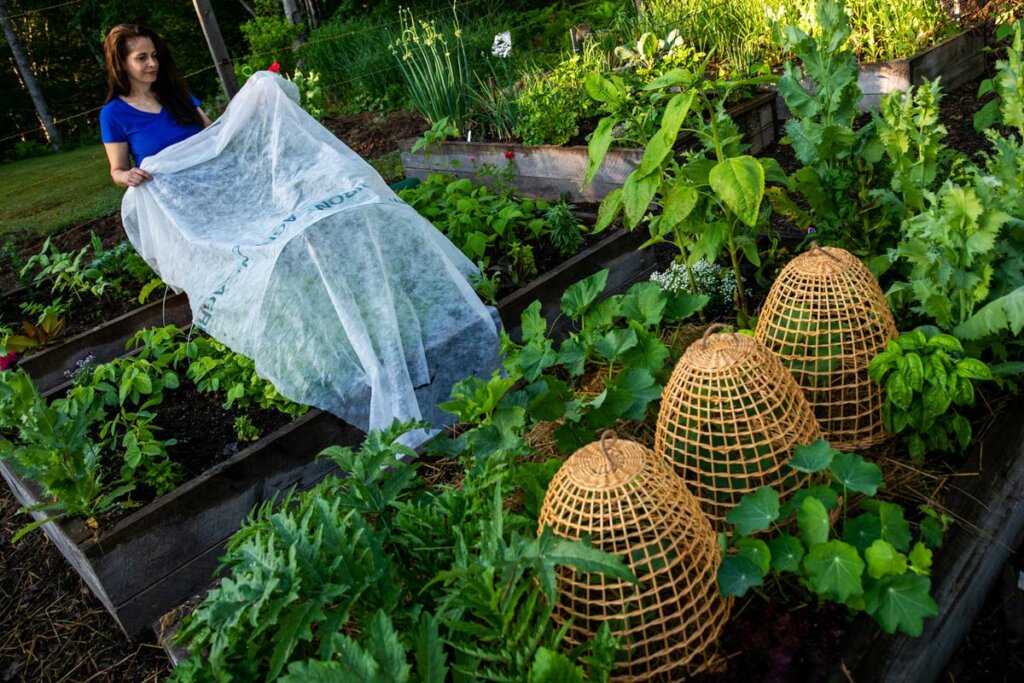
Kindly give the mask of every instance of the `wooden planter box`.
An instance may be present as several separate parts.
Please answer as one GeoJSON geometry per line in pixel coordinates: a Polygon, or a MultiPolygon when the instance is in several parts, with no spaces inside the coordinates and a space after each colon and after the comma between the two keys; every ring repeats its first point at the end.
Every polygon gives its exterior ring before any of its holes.
{"type": "MultiPolygon", "coordinates": [[[[253,507],[290,487],[308,488],[335,469],[330,461],[315,462],[316,454],[331,444],[355,446],[365,436],[357,429],[322,411],[312,409],[309,413],[133,513],[109,529],[92,532],[79,520],[63,520],[48,523],[42,528],[130,638],[140,634],[164,614],[208,586],[228,538],[236,532],[253,507]]],[[[613,269],[608,289],[622,290],[634,281],[647,276],[659,263],[655,251],[635,252],[644,235],[620,230],[499,303],[499,312],[509,329],[518,326],[521,312],[533,299],[540,299],[551,321],[559,316],[558,303],[566,286],[606,266],[613,269]]],[[[0,461],[0,472],[22,505],[41,503],[40,491],[32,482],[21,479],[0,461]]]]}
{"type": "Polygon", "coordinates": [[[107,362],[125,354],[125,344],[138,331],[148,327],[173,324],[183,328],[191,322],[191,312],[186,294],[178,294],[143,306],[52,346],[43,349],[20,361],[18,366],[26,371],[41,392],[45,392],[66,382],[65,372],[73,369],[76,361],[90,354],[94,355],[99,363],[107,362]]]}
{"type": "MultiPolygon", "coordinates": [[[[977,78],[984,73],[987,66],[984,35],[981,28],[974,28],[950,38],[909,58],[882,62],[862,63],[859,68],[858,83],[862,91],[862,97],[858,105],[861,110],[877,109],[882,98],[887,94],[896,90],[906,91],[911,85],[919,85],[926,80],[932,81],[940,77],[944,92],[948,92],[977,78]]],[[[789,119],[791,115],[780,94],[778,98],[778,118],[789,119]]]]}
{"type": "MultiPolygon", "coordinates": [[[[611,148],[593,182],[581,191],[588,161],[588,149],[584,146],[569,147],[548,145],[526,146],[517,144],[447,141],[435,146],[429,154],[422,150],[412,154],[411,149],[416,139],[399,141],[400,154],[406,176],[425,180],[430,173],[443,172],[458,178],[474,178],[480,165],[489,164],[501,169],[510,163],[515,171],[515,186],[527,197],[551,199],[567,192],[572,201],[598,202],[612,190],[623,186],[626,178],[641,162],[643,149],[611,148]],[[505,159],[508,152],[514,153],[513,159],[505,159]]],[[[774,93],[764,93],[729,110],[744,136],[744,141],[751,145],[750,154],[757,154],[774,142],[776,125],[774,93]]],[[[692,144],[692,136],[682,136],[681,144],[692,144]]]]}
{"type": "Polygon", "coordinates": [[[1018,398],[1000,416],[1000,420],[974,449],[961,471],[965,475],[951,479],[944,502],[956,520],[946,535],[942,548],[936,551],[932,575],[932,594],[939,608],[939,616],[925,620],[923,633],[919,638],[883,634],[872,620],[861,616],[846,638],[847,647],[842,661],[829,679],[837,683],[849,680],[893,683],[907,681],[926,683],[938,680],[981,610],[1005,563],[1024,540],[1024,422],[1019,418],[1024,412],[1024,399],[1018,398]]]}

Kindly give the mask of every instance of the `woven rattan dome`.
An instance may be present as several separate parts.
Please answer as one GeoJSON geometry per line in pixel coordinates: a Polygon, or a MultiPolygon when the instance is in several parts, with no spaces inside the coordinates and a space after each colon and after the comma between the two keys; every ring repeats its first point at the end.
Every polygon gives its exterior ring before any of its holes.
{"type": "Polygon", "coordinates": [[[685,481],[716,529],[725,530],[725,515],[746,494],[764,486],[774,487],[784,499],[803,482],[803,477],[786,466],[795,446],[812,442],[819,438],[820,431],[809,406],[792,376],[775,356],[749,336],[730,333],[709,335],[691,345],[679,360],[664,391],[656,431],[655,449],[685,481]]]}
{"type": "Polygon", "coordinates": [[[632,441],[607,439],[606,449],[596,442],[576,451],[557,472],[546,494],[540,515],[539,531],[549,525],[556,535],[575,540],[588,534],[594,546],[624,557],[640,581],[639,586],[602,575],[563,569],[559,576],[559,596],[554,615],[560,624],[572,619],[566,638],[573,646],[593,636],[604,621],[609,621],[612,632],[622,638],[624,659],[618,663],[616,680],[677,680],[702,669],[710,662],[720,630],[728,618],[731,603],[720,596],[715,579],[721,556],[713,531],[698,504],[667,465],[650,450],[632,441]]]}
{"type": "Polygon", "coordinates": [[[816,246],[787,263],[772,287],[759,318],[755,337],[780,357],[793,374],[812,407],[824,435],[836,449],[854,451],[878,444],[886,439],[881,412],[884,399],[882,389],[868,378],[867,364],[897,333],[892,313],[877,281],[858,258],[843,249],[816,246]]]}

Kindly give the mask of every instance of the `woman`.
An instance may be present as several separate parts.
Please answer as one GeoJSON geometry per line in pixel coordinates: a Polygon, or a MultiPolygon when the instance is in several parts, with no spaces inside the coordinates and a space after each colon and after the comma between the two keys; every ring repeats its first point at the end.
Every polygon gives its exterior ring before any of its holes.
{"type": "Polygon", "coordinates": [[[200,101],[190,94],[163,39],[153,31],[136,24],[120,24],[111,29],[104,44],[108,81],[107,101],[100,113],[101,133],[110,165],[110,173],[116,185],[134,188],[152,176],[140,167],[145,158],[200,131],[211,123],[199,106],[200,101]]]}

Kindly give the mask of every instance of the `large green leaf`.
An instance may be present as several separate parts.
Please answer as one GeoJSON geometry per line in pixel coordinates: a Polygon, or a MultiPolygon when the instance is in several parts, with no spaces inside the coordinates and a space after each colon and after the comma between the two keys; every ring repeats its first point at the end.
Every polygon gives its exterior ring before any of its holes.
{"type": "Polygon", "coordinates": [[[611,117],[605,117],[600,120],[588,144],[588,166],[582,187],[584,188],[592,182],[604,159],[612,140],[612,131],[615,124],[615,119],[611,117]]]}
{"type": "Polygon", "coordinates": [[[776,573],[787,572],[797,572],[805,552],[802,544],[796,537],[784,534],[769,541],[768,544],[771,557],[771,567],[776,573]]]}
{"type": "Polygon", "coordinates": [[[765,189],[765,171],[755,157],[741,156],[722,160],[712,169],[709,177],[710,185],[718,196],[733,213],[748,226],[752,227],[756,225],[765,189]]]}
{"type": "Polygon", "coordinates": [[[737,506],[728,512],[726,516],[726,522],[735,525],[737,533],[746,535],[769,528],[772,523],[778,519],[779,513],[779,495],[775,490],[769,487],[763,487],[751,493],[744,495],[737,506]]]}
{"type": "Polygon", "coordinates": [[[635,331],[631,328],[619,328],[608,331],[604,336],[600,338],[595,346],[595,351],[606,359],[613,362],[619,359],[622,353],[636,346],[637,342],[637,336],[635,331]]]}
{"type": "Polygon", "coordinates": [[[638,171],[634,171],[627,178],[623,188],[622,196],[626,228],[631,229],[638,225],[646,213],[661,183],[660,174],[656,173],[641,176],[638,171]]]}
{"type": "Polygon", "coordinates": [[[888,576],[870,585],[865,595],[865,605],[867,610],[878,622],[887,633],[894,633],[897,628],[913,637],[919,637],[923,630],[923,618],[938,615],[938,606],[930,595],[930,579],[909,572],[899,576],[888,576]]]}
{"type": "Polygon", "coordinates": [[[697,190],[693,186],[676,183],[668,190],[665,198],[662,216],[661,220],[665,230],[672,230],[680,223],[688,218],[696,206],[700,196],[697,190]]]}
{"type": "Polygon", "coordinates": [[[802,541],[809,547],[824,543],[828,540],[831,529],[827,510],[820,500],[808,496],[797,510],[797,521],[802,541]]]}
{"type": "Polygon", "coordinates": [[[762,585],[764,576],[757,565],[745,557],[729,555],[723,558],[717,573],[717,578],[721,594],[726,597],[732,596],[741,597],[752,587],[762,585]]]}
{"type": "Polygon", "coordinates": [[[909,525],[904,516],[903,508],[899,505],[892,503],[880,501],[878,505],[878,511],[881,527],[882,538],[890,542],[897,549],[902,552],[906,552],[909,548],[912,539],[909,525]]]}
{"type": "Polygon", "coordinates": [[[832,448],[826,440],[820,439],[810,444],[797,446],[794,450],[794,455],[788,464],[791,468],[801,472],[812,473],[822,471],[830,466],[834,456],[840,452],[832,448]]]}
{"type": "Polygon", "coordinates": [[[881,524],[877,514],[866,512],[846,522],[843,532],[843,539],[863,553],[875,541],[881,538],[881,524]]]}
{"type": "Polygon", "coordinates": [[[622,188],[615,188],[608,193],[602,201],[598,209],[598,214],[593,233],[600,233],[613,223],[621,212],[623,205],[623,192],[622,188]]]}
{"type": "Polygon", "coordinates": [[[768,544],[761,540],[754,538],[744,537],[735,542],[739,557],[744,557],[749,560],[757,566],[762,575],[767,574],[770,568],[771,558],[771,554],[768,544]]]}
{"type": "Polygon", "coordinates": [[[581,317],[589,307],[605,289],[609,273],[609,269],[604,269],[570,286],[564,293],[560,303],[561,309],[565,314],[574,319],[581,317]]]}
{"type": "Polygon", "coordinates": [[[811,584],[816,592],[832,596],[839,602],[845,602],[851,595],[859,595],[863,594],[862,576],[865,566],[855,548],[842,541],[832,540],[812,548],[804,558],[804,566],[811,584]]]}
{"type": "Polygon", "coordinates": [[[846,453],[836,453],[831,466],[831,473],[834,480],[849,490],[873,496],[877,493],[877,489],[883,484],[881,469],[877,465],[867,462],[861,455],[846,453]]]}
{"type": "Polygon", "coordinates": [[[546,647],[540,647],[537,651],[528,676],[528,683],[582,683],[586,680],[582,667],[575,664],[566,655],[546,647]]]}
{"type": "Polygon", "coordinates": [[[645,328],[649,328],[660,325],[667,302],[661,288],[657,283],[648,281],[633,285],[622,299],[622,312],[628,320],[637,322],[645,328]]]}
{"type": "Polygon", "coordinates": [[[907,569],[907,556],[897,551],[893,545],[887,541],[878,538],[864,552],[869,577],[877,579],[889,575],[899,575],[905,573],[907,569]]]}

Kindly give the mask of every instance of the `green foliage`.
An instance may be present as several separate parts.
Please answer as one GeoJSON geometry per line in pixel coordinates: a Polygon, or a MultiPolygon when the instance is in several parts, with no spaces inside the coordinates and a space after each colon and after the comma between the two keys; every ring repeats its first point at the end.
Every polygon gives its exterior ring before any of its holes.
{"type": "Polygon", "coordinates": [[[821,441],[796,448],[793,459],[794,469],[816,473],[820,480],[811,482],[780,508],[776,491],[766,487],[744,496],[726,519],[735,526],[732,536],[723,536],[723,560],[718,573],[719,587],[723,595],[743,596],[751,588],[761,585],[769,575],[779,581],[790,574],[807,590],[828,601],[844,604],[852,610],[867,612],[888,634],[900,630],[912,636],[921,635],[924,617],[937,615],[938,609],[930,594],[931,548],[938,547],[949,520],[926,508],[916,543],[901,506],[872,498],[881,484],[881,470],[858,455],[841,453],[821,441]],[[855,506],[849,499],[853,492],[862,494],[855,506]],[[831,491],[831,496],[822,495],[822,490],[831,491]]]}
{"type": "Polygon", "coordinates": [[[598,57],[592,49],[580,54],[574,54],[565,59],[549,72],[530,71],[523,74],[517,105],[516,131],[525,145],[552,144],[566,144],[579,133],[579,121],[592,114],[596,109],[595,103],[588,97],[583,85],[588,73],[599,67],[598,57]]]}
{"type": "Polygon", "coordinates": [[[29,258],[21,270],[21,277],[25,278],[31,274],[31,284],[38,287],[48,286],[53,294],[68,293],[79,299],[84,295],[98,298],[123,296],[141,285],[140,304],[144,301],[152,291],[162,283],[127,241],[109,249],[104,248],[98,237],[92,232],[90,244],[73,253],[60,251],[48,238],[44,243],[39,253],[29,258]],[[85,260],[90,250],[92,259],[85,260]]]}
{"type": "Polygon", "coordinates": [[[1019,20],[1013,24],[1000,26],[996,35],[1000,40],[1012,35],[1005,60],[996,60],[996,77],[984,80],[979,87],[978,98],[994,92],[999,96],[991,100],[975,114],[974,125],[978,132],[985,131],[994,124],[998,124],[1015,129],[1018,135],[1024,136],[1024,53],[1024,20],[1019,20]]]}
{"type": "Polygon", "coordinates": [[[551,204],[544,201],[521,198],[510,192],[501,193],[467,178],[457,179],[439,174],[431,174],[424,183],[400,192],[400,197],[430,221],[454,243],[490,277],[500,276],[518,287],[538,275],[534,259],[534,249],[549,244],[567,257],[570,248],[578,249],[582,243],[579,226],[568,205],[563,202],[551,204]]]}
{"type": "MultiPolygon", "coordinates": [[[[712,263],[725,256],[732,267],[736,285],[734,306],[742,321],[749,312],[741,271],[741,259],[760,267],[761,257],[755,239],[769,228],[767,207],[762,208],[768,182],[786,182],[785,174],[773,159],[760,159],[744,154],[739,131],[726,112],[725,103],[734,90],[767,82],[773,78],[729,82],[706,80],[703,64],[692,70],[675,68],[645,86],[645,90],[659,92],[666,101],[660,126],[646,145],[640,165],[627,178],[622,189],[611,191],[601,203],[596,230],[607,228],[621,213],[626,229],[634,229],[642,222],[647,222],[651,237],[644,246],[668,242],[679,250],[678,260],[690,266],[702,259],[712,263]],[[681,130],[691,132],[702,142],[702,149],[688,154],[682,164],[671,153],[681,130]],[[696,128],[684,128],[684,123],[696,117],[696,128]],[[652,204],[662,210],[648,212],[652,204]]],[[[592,181],[606,154],[618,119],[612,117],[603,118],[590,142],[590,156],[585,183],[592,181]]],[[[589,91],[607,99],[615,96],[616,82],[593,76],[588,82],[589,91]]]]}
{"type": "Polygon", "coordinates": [[[323,94],[320,87],[320,74],[314,70],[303,71],[296,69],[289,79],[299,88],[300,102],[303,109],[318,121],[322,120],[324,115],[323,104],[323,94]]]}
{"type": "Polygon", "coordinates": [[[390,44],[390,49],[411,92],[412,101],[419,112],[432,124],[447,117],[456,128],[463,129],[468,119],[473,93],[473,77],[462,38],[462,32],[454,6],[451,26],[442,26],[433,21],[416,20],[409,9],[399,9],[400,33],[390,44]]]}
{"type": "Polygon", "coordinates": [[[963,347],[955,337],[940,333],[934,328],[923,327],[904,334],[887,343],[886,349],[869,362],[868,371],[870,378],[885,389],[886,400],[882,410],[886,431],[902,436],[914,461],[922,461],[926,453],[956,450],[964,451],[971,442],[972,430],[970,422],[958,409],[971,407],[975,401],[974,381],[992,379],[993,375],[988,366],[979,360],[965,356],[963,347]]]}
{"type": "Polygon", "coordinates": [[[296,58],[293,51],[295,41],[303,35],[303,24],[291,24],[283,14],[281,3],[274,0],[256,0],[253,4],[256,16],[241,24],[240,31],[249,44],[249,55],[244,66],[254,71],[264,69],[274,61],[278,61],[286,72],[290,72],[296,67],[296,58]]]}
{"type": "Polygon", "coordinates": [[[618,646],[604,628],[595,640],[566,654],[559,647],[565,632],[551,620],[557,567],[567,565],[628,580],[635,580],[621,559],[546,532],[535,537],[535,522],[507,511],[502,500],[513,492],[514,472],[508,457],[496,457],[488,465],[470,470],[461,486],[423,490],[409,450],[396,444],[401,433],[423,425],[408,424],[370,434],[359,452],[336,446],[324,452],[349,473],[346,478],[330,477],[310,491],[260,506],[230,542],[222,564],[228,575],[185,621],[179,637],[197,655],[174,672],[177,681],[271,680],[286,672],[285,680],[335,680],[337,676],[354,675],[368,681],[444,680],[449,676],[502,681],[559,680],[557,672],[584,671],[593,679],[607,679],[618,646]]]}

